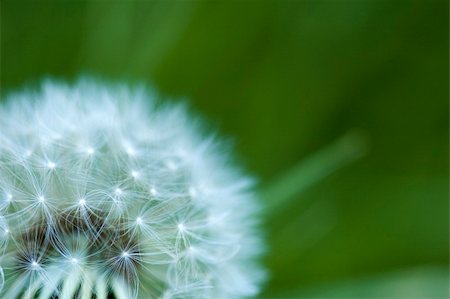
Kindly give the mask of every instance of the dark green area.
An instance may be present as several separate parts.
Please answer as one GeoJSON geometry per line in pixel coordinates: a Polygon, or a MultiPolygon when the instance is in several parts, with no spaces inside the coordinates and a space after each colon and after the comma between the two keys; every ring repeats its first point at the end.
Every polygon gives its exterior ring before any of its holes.
{"type": "Polygon", "coordinates": [[[420,267],[443,270],[414,272],[414,278],[399,279],[397,274],[385,275],[404,284],[391,289],[408,299],[412,287],[425,286],[418,296],[447,299],[448,251],[448,2],[432,0],[412,1],[400,0],[210,1],[9,1],[1,0],[1,88],[3,93],[48,75],[74,80],[81,72],[111,79],[149,82],[170,97],[187,97],[194,109],[200,112],[225,135],[232,136],[241,160],[261,181],[261,190],[292,167],[350,130],[357,129],[370,139],[369,151],[364,158],[332,174],[292,200],[284,210],[270,219],[266,226],[269,250],[265,260],[272,274],[262,296],[269,298],[283,296],[307,298],[348,297],[354,292],[359,298],[380,295],[372,290],[381,283],[385,294],[389,294],[390,284],[377,278],[372,285],[369,277],[383,277],[385,273],[399,273],[420,267]],[[356,280],[364,282],[333,287],[341,282],[356,280]]]}

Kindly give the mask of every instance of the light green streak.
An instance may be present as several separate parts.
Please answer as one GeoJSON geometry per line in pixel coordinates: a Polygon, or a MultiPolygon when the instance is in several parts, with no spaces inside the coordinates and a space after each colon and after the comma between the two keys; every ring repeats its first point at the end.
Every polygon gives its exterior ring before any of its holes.
{"type": "Polygon", "coordinates": [[[352,279],[324,283],[319,285],[306,287],[301,289],[286,291],[281,291],[265,298],[276,298],[323,299],[330,298],[340,299],[344,298],[349,299],[389,298],[404,299],[448,298],[449,293],[448,286],[448,280],[449,276],[447,267],[443,266],[418,266],[412,268],[404,269],[390,272],[386,272],[364,277],[356,277],[352,279]]]}
{"type": "Polygon", "coordinates": [[[367,138],[364,133],[357,131],[351,131],[327,147],[321,150],[292,168],[264,188],[261,194],[266,204],[265,213],[268,217],[277,214],[280,210],[288,205],[290,201],[310,187],[342,167],[360,158],[366,153],[368,146],[367,138]]]}

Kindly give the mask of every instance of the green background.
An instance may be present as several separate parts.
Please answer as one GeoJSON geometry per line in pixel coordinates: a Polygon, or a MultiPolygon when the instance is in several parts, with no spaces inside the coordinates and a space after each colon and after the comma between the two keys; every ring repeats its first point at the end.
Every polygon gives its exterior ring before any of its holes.
{"type": "Polygon", "coordinates": [[[301,163],[350,131],[357,131],[368,150],[364,157],[348,164],[296,191],[296,177],[287,175],[295,192],[273,213],[266,211],[265,226],[268,248],[264,261],[270,272],[270,278],[261,294],[261,298],[448,298],[448,90],[448,1],[357,0],[261,1],[6,1],[1,2],[1,94],[49,75],[71,80],[82,74],[90,74],[108,79],[149,82],[169,98],[187,98],[193,109],[206,117],[212,127],[233,139],[239,159],[251,173],[260,178],[259,189],[268,205],[275,195],[264,192],[298,165],[305,175],[297,177],[299,185],[326,160],[304,169],[301,163]]]}

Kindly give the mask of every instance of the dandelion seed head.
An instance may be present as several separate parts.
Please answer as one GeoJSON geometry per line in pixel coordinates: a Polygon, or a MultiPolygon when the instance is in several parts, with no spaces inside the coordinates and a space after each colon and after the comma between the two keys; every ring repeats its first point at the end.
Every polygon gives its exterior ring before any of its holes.
{"type": "Polygon", "coordinates": [[[45,80],[39,90],[18,92],[10,95],[0,106],[0,260],[0,285],[2,298],[54,298],[60,296],[67,298],[129,298],[136,299],[159,298],[246,298],[257,294],[265,273],[257,261],[263,248],[257,225],[257,203],[252,192],[253,180],[241,172],[226,153],[220,142],[202,134],[202,130],[183,106],[158,102],[152,92],[142,87],[108,84],[86,78],[72,85],[45,80]]]}

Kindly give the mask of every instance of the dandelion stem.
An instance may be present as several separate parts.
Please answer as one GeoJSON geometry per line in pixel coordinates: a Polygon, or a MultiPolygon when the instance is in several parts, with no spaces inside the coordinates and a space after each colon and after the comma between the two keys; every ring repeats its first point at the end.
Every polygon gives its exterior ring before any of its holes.
{"type": "Polygon", "coordinates": [[[266,202],[265,213],[267,217],[271,217],[277,214],[282,209],[288,205],[290,201],[316,183],[346,165],[360,158],[366,153],[368,145],[367,142],[367,136],[363,133],[359,131],[350,131],[333,143],[295,166],[269,184],[262,192],[262,196],[266,202]]]}

